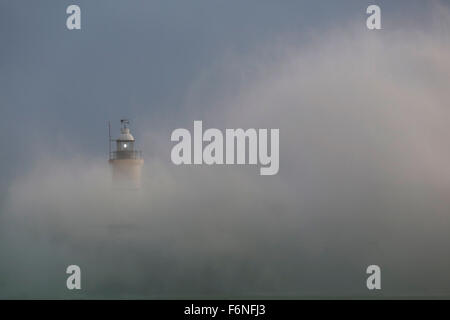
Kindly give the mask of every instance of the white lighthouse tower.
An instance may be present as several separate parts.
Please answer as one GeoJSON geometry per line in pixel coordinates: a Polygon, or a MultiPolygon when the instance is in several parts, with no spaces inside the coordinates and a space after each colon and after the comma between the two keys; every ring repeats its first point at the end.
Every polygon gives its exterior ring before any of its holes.
{"type": "Polygon", "coordinates": [[[114,185],[116,186],[133,189],[139,189],[141,182],[141,171],[144,162],[141,151],[135,150],[135,140],[129,129],[129,120],[125,119],[121,119],[121,127],[120,134],[117,140],[110,140],[110,149],[109,162],[112,167],[112,176],[114,185]],[[111,141],[116,141],[116,151],[111,151],[111,141]]]}

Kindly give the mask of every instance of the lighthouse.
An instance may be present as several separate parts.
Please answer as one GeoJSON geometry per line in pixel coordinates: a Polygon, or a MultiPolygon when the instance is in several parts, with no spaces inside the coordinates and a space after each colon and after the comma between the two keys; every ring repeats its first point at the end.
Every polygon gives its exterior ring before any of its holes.
{"type": "Polygon", "coordinates": [[[112,177],[114,186],[122,187],[132,189],[138,189],[141,184],[141,171],[144,162],[141,151],[135,150],[135,140],[129,129],[129,120],[122,118],[119,138],[115,140],[111,140],[111,133],[110,136],[110,141],[109,162],[112,168],[112,177]],[[111,142],[115,142],[116,146],[116,151],[111,151],[111,142]]]}

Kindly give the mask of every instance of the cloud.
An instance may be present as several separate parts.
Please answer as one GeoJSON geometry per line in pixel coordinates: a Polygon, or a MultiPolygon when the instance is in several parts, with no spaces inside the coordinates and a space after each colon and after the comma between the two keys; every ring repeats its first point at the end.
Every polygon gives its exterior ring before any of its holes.
{"type": "MultiPolygon", "coordinates": [[[[312,34],[308,41],[296,45],[291,36],[264,45],[245,55],[226,53],[193,81],[181,115],[154,128],[142,129],[139,144],[147,154],[142,189],[136,193],[111,187],[106,160],[73,151],[63,158],[50,152],[49,156],[37,158],[33,169],[11,183],[1,219],[0,264],[0,297],[116,297],[252,297],[369,296],[365,284],[365,268],[370,264],[381,265],[383,277],[383,296],[450,295],[449,259],[445,253],[448,247],[450,170],[449,125],[450,44],[447,31],[437,24],[428,30],[403,29],[370,32],[353,23],[321,34],[312,34]],[[271,177],[260,177],[256,166],[174,166],[170,161],[170,132],[177,127],[191,128],[194,120],[203,120],[204,128],[280,128],[280,173],[271,177]],[[74,294],[65,288],[65,266],[79,263],[83,276],[83,292],[74,294]]],[[[447,9],[441,8],[439,21],[448,22],[450,16],[447,9]]]]}

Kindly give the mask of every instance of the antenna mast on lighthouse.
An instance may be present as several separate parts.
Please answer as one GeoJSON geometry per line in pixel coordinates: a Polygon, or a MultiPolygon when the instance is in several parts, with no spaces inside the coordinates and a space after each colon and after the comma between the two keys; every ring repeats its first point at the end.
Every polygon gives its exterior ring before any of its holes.
{"type": "Polygon", "coordinates": [[[109,120],[108,122],[108,128],[109,144],[109,160],[111,160],[111,141],[112,143],[111,134],[111,124],[109,120]]]}

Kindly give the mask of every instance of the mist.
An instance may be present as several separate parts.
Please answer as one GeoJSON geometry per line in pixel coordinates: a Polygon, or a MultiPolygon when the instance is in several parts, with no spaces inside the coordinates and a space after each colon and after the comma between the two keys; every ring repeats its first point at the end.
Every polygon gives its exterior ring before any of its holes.
{"type": "Polygon", "coordinates": [[[203,68],[191,81],[179,109],[173,118],[164,118],[157,124],[145,117],[138,121],[139,127],[131,126],[145,159],[142,187],[136,192],[112,186],[107,159],[93,152],[87,152],[67,137],[63,137],[64,155],[41,139],[31,152],[32,165],[10,181],[2,203],[0,221],[0,298],[223,298],[450,297],[450,258],[447,253],[450,240],[450,150],[449,146],[450,14],[447,7],[436,4],[433,13],[435,23],[426,28],[400,27],[369,33],[359,21],[350,21],[317,34],[311,33],[297,43],[295,34],[284,33],[245,52],[229,50],[217,55],[214,63],[203,68]],[[194,120],[202,120],[205,128],[280,128],[280,170],[276,176],[260,176],[256,166],[176,166],[170,162],[170,133],[177,128],[191,128],[194,120]],[[366,289],[366,266],[377,264],[382,268],[382,291],[374,293],[366,289]],[[65,268],[71,264],[79,265],[82,271],[82,291],[67,291],[65,268]]]}

